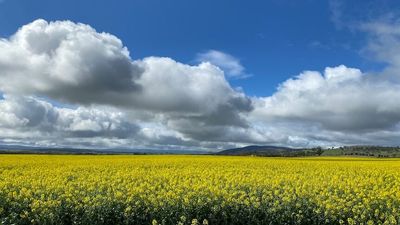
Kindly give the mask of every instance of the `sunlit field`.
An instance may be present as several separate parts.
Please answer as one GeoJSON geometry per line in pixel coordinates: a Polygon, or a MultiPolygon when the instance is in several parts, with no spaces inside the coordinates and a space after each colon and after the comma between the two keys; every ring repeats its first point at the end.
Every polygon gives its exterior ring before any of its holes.
{"type": "Polygon", "coordinates": [[[272,158],[250,157],[188,156],[67,156],[45,155],[0,155],[0,224],[369,224],[400,224],[400,159],[341,158],[272,158]]]}

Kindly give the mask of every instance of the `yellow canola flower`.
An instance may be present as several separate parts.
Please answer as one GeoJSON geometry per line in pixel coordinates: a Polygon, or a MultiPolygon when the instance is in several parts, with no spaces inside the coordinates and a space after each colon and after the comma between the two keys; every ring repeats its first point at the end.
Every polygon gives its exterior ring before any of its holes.
{"type": "Polygon", "coordinates": [[[132,156],[126,155],[108,156],[22,155],[0,155],[0,224],[7,224],[369,224],[400,224],[400,159],[325,158],[277,158],[202,156],[132,156]]]}

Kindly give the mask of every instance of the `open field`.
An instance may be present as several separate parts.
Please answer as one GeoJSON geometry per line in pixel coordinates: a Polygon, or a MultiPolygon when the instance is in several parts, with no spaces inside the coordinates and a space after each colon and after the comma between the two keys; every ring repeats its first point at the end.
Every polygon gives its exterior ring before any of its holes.
{"type": "Polygon", "coordinates": [[[400,159],[345,158],[272,158],[250,157],[200,156],[84,156],[43,155],[0,155],[0,224],[243,224],[400,224],[400,159]]]}

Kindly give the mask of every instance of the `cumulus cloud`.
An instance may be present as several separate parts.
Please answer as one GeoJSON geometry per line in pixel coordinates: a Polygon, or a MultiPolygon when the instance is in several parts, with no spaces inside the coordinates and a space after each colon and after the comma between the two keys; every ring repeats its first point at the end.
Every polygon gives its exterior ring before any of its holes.
{"type": "MultiPolygon", "coordinates": [[[[59,108],[43,100],[33,97],[24,97],[5,95],[0,101],[0,137],[3,143],[22,144],[43,146],[50,147],[82,147],[105,148],[143,148],[174,149],[176,150],[188,148],[207,149],[212,146],[218,148],[227,146],[226,140],[222,138],[220,143],[211,140],[201,144],[198,139],[188,137],[185,133],[172,129],[173,127],[165,124],[165,120],[156,116],[151,120],[145,121],[130,117],[127,113],[122,112],[115,108],[101,106],[97,106],[72,108],[59,108]]],[[[196,129],[200,132],[210,128],[204,127],[200,127],[196,129]]],[[[223,135],[219,133],[213,133],[217,137],[223,135]]],[[[229,132],[223,134],[229,136],[229,132]]],[[[173,120],[171,118],[166,121],[173,120]]]]}
{"type": "Polygon", "coordinates": [[[187,112],[197,114],[214,112],[221,105],[237,103],[240,109],[241,103],[248,101],[245,95],[233,89],[225,79],[222,70],[209,63],[202,63],[196,66],[191,66],[180,63],[168,58],[149,57],[142,60],[132,61],[127,49],[117,37],[107,33],[99,33],[88,25],[64,21],[48,22],[40,19],[24,26],[8,39],[1,39],[0,44],[0,49],[2,53],[0,57],[0,91],[13,94],[44,96],[66,102],[80,104],[103,104],[137,109],[150,110],[187,112]]]}
{"type": "MultiPolygon", "coordinates": [[[[0,50],[4,53],[0,57],[0,90],[9,96],[4,102],[18,102],[18,107],[25,105],[26,96],[38,96],[80,106],[77,110],[57,108],[58,118],[50,128],[70,137],[97,137],[109,135],[113,137],[128,138],[128,134],[135,131],[136,127],[126,123],[120,123],[118,131],[112,132],[113,126],[118,123],[104,120],[109,117],[114,118],[109,113],[101,114],[101,110],[116,109],[127,114],[126,119],[131,121],[140,120],[140,123],[154,122],[163,125],[164,130],[173,130],[174,136],[154,136],[157,140],[180,141],[204,141],[204,133],[214,129],[213,137],[227,136],[226,131],[238,127],[247,127],[246,114],[252,110],[251,100],[243,93],[231,87],[220,68],[208,62],[204,62],[193,66],[180,63],[168,58],[150,57],[139,60],[132,60],[127,49],[117,37],[107,33],[100,33],[87,25],[65,21],[48,22],[40,19],[22,27],[10,38],[0,40],[0,50]],[[85,110],[89,107],[100,109],[96,111],[85,110]],[[181,124],[189,124],[190,129],[181,127],[181,124]]],[[[30,122],[29,118],[5,111],[4,116],[10,117],[9,121],[22,124],[30,122]]],[[[146,132],[138,132],[146,136],[146,132]]]]}
{"type": "Polygon", "coordinates": [[[90,137],[97,136],[113,138],[126,138],[134,136],[138,131],[140,127],[126,120],[123,113],[107,108],[91,108],[79,107],[75,109],[63,108],[58,108],[47,102],[33,97],[20,97],[5,95],[4,99],[0,100],[0,115],[2,115],[0,122],[0,129],[3,131],[7,130],[17,132],[30,134],[34,137],[37,132],[39,136],[44,135],[59,137],[73,137],[77,136],[82,137],[90,137]]]}
{"type": "Polygon", "coordinates": [[[1,101],[0,99],[0,127],[5,128],[12,129],[16,128],[27,129],[35,127],[42,131],[51,130],[55,121],[56,121],[58,117],[58,113],[52,107],[49,103],[42,101],[38,101],[33,98],[28,98],[11,96],[5,95],[1,101]]]}
{"type": "Polygon", "coordinates": [[[371,75],[365,75],[360,70],[346,67],[342,65],[334,68],[326,68],[324,74],[314,71],[305,71],[294,79],[290,79],[284,82],[273,96],[258,99],[256,110],[254,114],[261,118],[268,120],[276,120],[301,121],[319,124],[325,129],[339,131],[372,131],[382,129],[390,129],[396,126],[400,121],[400,107],[397,101],[400,97],[400,84],[383,80],[372,79],[371,75]]]}
{"type": "Polygon", "coordinates": [[[149,57],[137,62],[144,70],[142,77],[138,80],[138,84],[144,87],[143,92],[133,98],[136,104],[145,109],[155,110],[165,112],[184,112],[199,116],[205,114],[211,114],[223,107],[232,107],[233,110],[246,111],[250,111],[250,101],[244,94],[233,89],[226,80],[222,71],[217,67],[209,63],[202,63],[196,66],[191,66],[177,62],[169,58],[149,57]]]}
{"type": "Polygon", "coordinates": [[[294,78],[288,80],[281,84],[276,93],[268,97],[253,98],[255,109],[250,116],[252,123],[257,124],[264,130],[281,134],[282,138],[280,142],[293,146],[334,146],[360,144],[381,145],[397,145],[400,132],[400,108],[398,102],[400,98],[400,83],[386,80],[384,76],[363,73],[359,70],[342,66],[328,68],[322,73],[315,71],[306,71],[294,78]]]}
{"type": "Polygon", "coordinates": [[[5,94],[0,100],[0,138],[2,142],[49,146],[185,149],[218,149],[248,144],[267,144],[301,146],[356,144],[399,144],[400,130],[400,80],[398,76],[400,62],[397,52],[400,40],[396,23],[366,23],[360,28],[368,34],[369,41],[364,51],[389,64],[382,73],[367,73],[358,69],[344,66],[328,67],[323,71],[305,71],[297,76],[282,83],[272,96],[249,97],[242,91],[232,87],[226,79],[225,75],[238,78],[245,75],[245,70],[238,59],[225,53],[213,50],[198,55],[199,65],[190,65],[178,62],[170,58],[152,57],[133,60],[127,49],[117,37],[107,33],[101,33],[87,25],[65,21],[48,22],[43,20],[37,20],[22,27],[11,37],[0,40],[0,92],[5,94]],[[66,102],[71,107],[63,107],[66,102]]]}
{"type": "Polygon", "coordinates": [[[384,63],[384,70],[376,72],[363,72],[355,68],[349,68],[343,65],[335,67],[327,67],[323,73],[316,71],[305,71],[296,77],[283,82],[272,96],[266,97],[254,98],[255,110],[252,114],[258,121],[262,121],[270,126],[274,126],[288,136],[298,136],[304,138],[303,143],[319,143],[323,145],[364,144],[398,145],[400,117],[398,101],[400,97],[400,59],[399,55],[400,49],[399,19],[393,14],[387,14],[376,19],[365,22],[364,14],[358,14],[354,17],[360,21],[348,20],[343,24],[345,15],[343,1],[331,1],[332,14],[335,25],[365,34],[366,44],[359,53],[370,60],[384,63]]]}
{"type": "Polygon", "coordinates": [[[226,73],[228,77],[235,78],[246,78],[250,76],[250,75],[245,72],[245,67],[241,64],[240,60],[229,54],[221,51],[213,50],[208,50],[208,51],[201,53],[197,54],[196,61],[199,62],[209,62],[221,68],[226,73]]]}
{"type": "Polygon", "coordinates": [[[192,66],[180,63],[168,58],[149,57],[142,60],[140,64],[144,69],[141,79],[137,83],[145,87],[139,98],[136,98],[135,104],[149,112],[157,113],[163,115],[157,118],[162,121],[168,128],[179,132],[188,138],[199,141],[211,139],[221,139],[228,136],[235,129],[248,127],[246,116],[252,109],[252,104],[250,98],[243,93],[232,88],[226,80],[222,71],[217,67],[207,62],[201,63],[197,66],[192,66]]]}
{"type": "Polygon", "coordinates": [[[8,39],[0,39],[0,48],[0,90],[7,93],[26,95],[32,94],[46,96],[64,101],[83,104],[108,103],[121,104],[126,95],[140,91],[140,86],[134,82],[140,77],[141,69],[131,60],[127,49],[118,38],[107,33],[99,33],[87,25],[65,21],[48,22],[40,19],[22,27],[8,39]]]}

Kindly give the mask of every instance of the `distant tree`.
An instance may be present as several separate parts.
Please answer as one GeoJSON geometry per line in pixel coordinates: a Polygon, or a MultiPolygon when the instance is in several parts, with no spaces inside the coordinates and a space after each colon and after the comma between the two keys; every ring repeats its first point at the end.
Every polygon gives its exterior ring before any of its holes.
{"type": "Polygon", "coordinates": [[[320,146],[316,147],[316,153],[318,156],[322,155],[323,151],[324,152],[320,146]]]}

